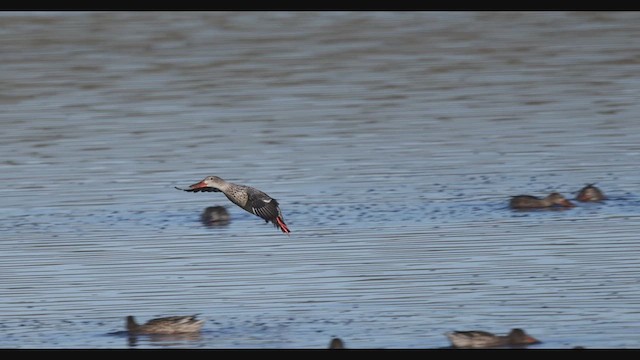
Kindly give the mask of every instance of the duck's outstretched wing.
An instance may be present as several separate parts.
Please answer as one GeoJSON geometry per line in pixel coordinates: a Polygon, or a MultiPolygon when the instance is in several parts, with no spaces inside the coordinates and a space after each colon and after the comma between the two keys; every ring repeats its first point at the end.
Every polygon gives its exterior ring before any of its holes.
{"type": "Polygon", "coordinates": [[[254,214],[268,221],[272,221],[273,220],[280,215],[280,211],[278,202],[274,199],[265,196],[255,197],[251,199],[251,207],[254,214]]]}
{"type": "Polygon", "coordinates": [[[284,233],[289,234],[290,232],[282,216],[277,200],[272,198],[265,194],[260,192],[261,193],[253,193],[250,197],[251,210],[256,215],[268,222],[270,221],[284,233]]]}

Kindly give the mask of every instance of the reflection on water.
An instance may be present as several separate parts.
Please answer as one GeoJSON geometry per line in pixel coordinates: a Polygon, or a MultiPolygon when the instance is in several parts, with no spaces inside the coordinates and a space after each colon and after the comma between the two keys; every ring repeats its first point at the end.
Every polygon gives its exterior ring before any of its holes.
{"type": "Polygon", "coordinates": [[[224,226],[229,224],[231,220],[230,214],[229,213],[224,206],[210,206],[205,208],[201,215],[201,222],[206,226],[224,226]]]}
{"type": "Polygon", "coordinates": [[[146,335],[128,334],[128,347],[136,347],[142,343],[148,342],[151,345],[166,347],[189,347],[191,342],[197,342],[203,337],[198,333],[187,333],[183,334],[154,334],[146,335]]]}
{"type": "Polygon", "coordinates": [[[20,348],[154,347],[233,348],[325,348],[332,337],[344,338],[350,348],[446,346],[445,331],[476,328],[500,334],[520,326],[544,342],[534,347],[637,347],[639,276],[637,168],[639,155],[637,51],[628,44],[640,35],[636,13],[307,12],[177,13],[43,13],[0,13],[2,124],[0,136],[1,201],[0,281],[1,347],[20,348]],[[262,189],[277,198],[293,234],[285,237],[260,219],[233,206],[226,209],[231,219],[225,226],[202,226],[203,209],[228,203],[221,193],[187,195],[172,188],[211,174],[262,189]],[[176,313],[200,313],[208,320],[200,337],[161,339],[108,334],[123,329],[122,319],[130,313],[150,318],[176,313]],[[572,198],[587,183],[597,183],[609,198],[603,203],[582,203],[565,211],[512,212],[507,205],[512,195],[559,192],[572,198]]]}

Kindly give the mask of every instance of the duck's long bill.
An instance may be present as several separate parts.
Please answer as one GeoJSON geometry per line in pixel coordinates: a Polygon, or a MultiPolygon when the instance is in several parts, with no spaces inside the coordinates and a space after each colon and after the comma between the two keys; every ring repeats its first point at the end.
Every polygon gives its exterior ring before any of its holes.
{"type": "Polygon", "coordinates": [[[563,206],[568,207],[575,207],[575,204],[574,204],[568,200],[564,200],[562,203],[563,206]]]}
{"type": "Polygon", "coordinates": [[[196,189],[208,187],[204,180],[200,182],[189,186],[189,189],[196,189]]]}

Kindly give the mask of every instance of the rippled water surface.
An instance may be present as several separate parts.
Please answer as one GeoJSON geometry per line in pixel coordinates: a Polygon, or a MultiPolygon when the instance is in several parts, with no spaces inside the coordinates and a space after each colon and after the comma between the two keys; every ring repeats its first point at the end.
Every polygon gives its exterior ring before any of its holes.
{"type": "Polygon", "coordinates": [[[0,190],[0,348],[325,348],[333,335],[343,338],[348,348],[429,348],[449,346],[444,331],[484,330],[502,334],[517,326],[544,342],[534,348],[628,348],[640,346],[640,206],[638,168],[640,161],[640,52],[640,13],[303,12],[15,13],[0,13],[0,122],[0,178],[4,185],[0,190]],[[173,189],[195,183],[209,174],[259,188],[278,199],[292,233],[289,237],[230,203],[221,193],[186,193],[173,189]],[[513,212],[506,207],[511,194],[544,195],[556,190],[571,198],[586,183],[596,183],[610,198],[602,204],[582,204],[565,211],[513,212]],[[130,337],[123,331],[126,314],[143,322],[154,317],[197,313],[207,321],[200,336],[130,337]],[[226,205],[232,217],[230,225],[209,227],[199,223],[200,212],[212,205],[226,205]]]}

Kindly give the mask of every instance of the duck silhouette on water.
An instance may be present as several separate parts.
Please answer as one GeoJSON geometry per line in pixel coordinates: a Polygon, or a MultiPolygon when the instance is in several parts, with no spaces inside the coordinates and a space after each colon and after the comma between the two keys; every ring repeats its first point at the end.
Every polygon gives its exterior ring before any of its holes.
{"type": "Polygon", "coordinates": [[[600,189],[595,186],[595,184],[588,184],[581,189],[575,199],[582,202],[598,202],[606,199],[606,197],[600,189]]]}
{"type": "Polygon", "coordinates": [[[265,220],[265,222],[272,222],[276,228],[280,229],[284,234],[289,234],[290,230],[285,223],[277,200],[271,197],[262,191],[252,187],[228,182],[216,176],[207,176],[203,180],[184,189],[176,187],[176,189],[191,192],[221,192],[232,202],[246,211],[255,215],[265,220]]]}
{"type": "Polygon", "coordinates": [[[328,349],[344,349],[345,347],[344,341],[342,339],[335,337],[331,339],[329,344],[328,349]]]}

